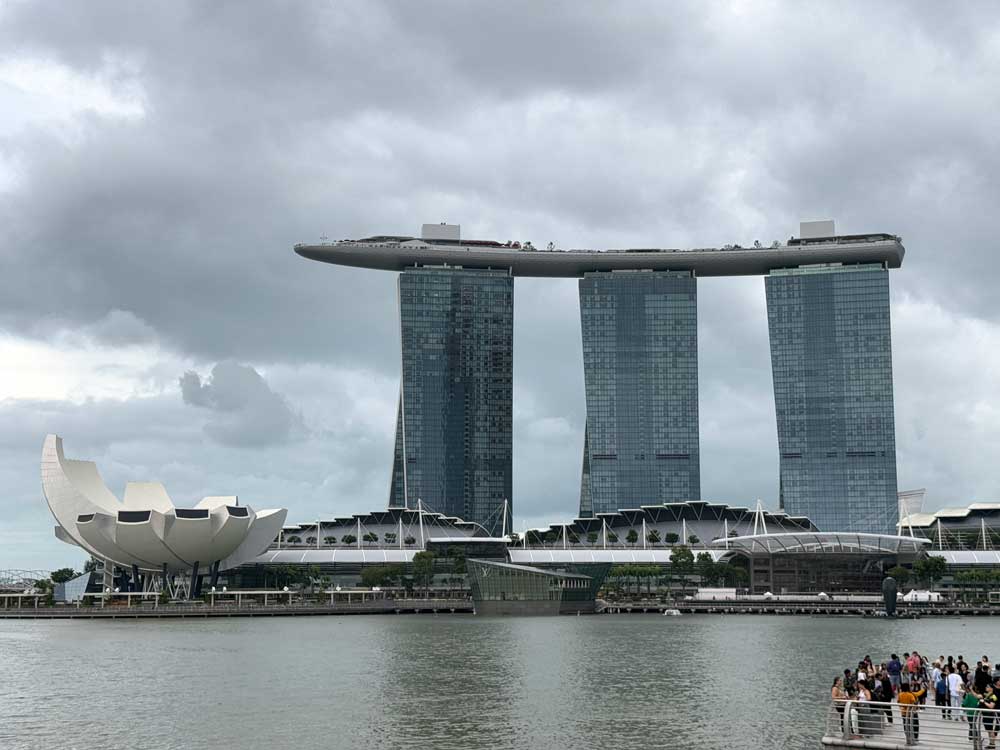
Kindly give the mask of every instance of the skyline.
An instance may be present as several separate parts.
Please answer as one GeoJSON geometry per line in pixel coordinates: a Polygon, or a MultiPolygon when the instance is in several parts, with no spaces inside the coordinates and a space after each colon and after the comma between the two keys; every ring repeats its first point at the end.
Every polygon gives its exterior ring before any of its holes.
{"type": "MultiPolygon", "coordinates": [[[[0,567],[56,567],[81,561],[53,539],[37,476],[37,454],[47,431],[64,435],[69,453],[94,458],[117,493],[130,478],[163,481],[181,506],[209,493],[235,491],[254,507],[287,506],[291,523],[385,507],[399,387],[399,335],[392,273],[312,267],[287,249],[296,242],[415,229],[422,222],[462,222],[465,235],[574,247],[750,245],[789,237],[802,219],[833,217],[840,232],[892,231],[908,248],[905,266],[892,274],[891,307],[899,488],[927,487],[929,508],[1000,499],[1000,473],[993,458],[1000,447],[1000,316],[993,302],[994,208],[1000,200],[1000,119],[994,106],[1000,20],[991,5],[849,4],[838,9],[773,4],[649,6],[627,18],[600,8],[475,8],[441,5],[424,13],[388,3],[332,8],[306,4],[275,14],[177,4],[145,11],[97,2],[52,13],[33,3],[0,8],[0,219],[8,230],[0,244],[0,539],[0,567]],[[371,48],[399,50],[373,61],[371,48]]],[[[698,285],[698,338],[702,497],[777,509],[778,460],[763,280],[719,278],[698,285]]],[[[514,491],[518,527],[571,518],[578,510],[585,404],[576,280],[519,279],[514,320],[514,491]]]]}

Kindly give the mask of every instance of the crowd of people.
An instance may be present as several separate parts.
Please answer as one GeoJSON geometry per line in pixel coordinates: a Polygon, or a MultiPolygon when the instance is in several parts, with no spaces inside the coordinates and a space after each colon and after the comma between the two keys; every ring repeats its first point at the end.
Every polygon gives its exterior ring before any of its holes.
{"type": "Polygon", "coordinates": [[[907,745],[919,744],[921,708],[933,701],[944,720],[967,722],[969,739],[975,750],[996,749],[1000,722],[1000,661],[994,666],[985,654],[973,667],[961,656],[939,656],[932,661],[916,651],[903,654],[902,660],[896,653],[887,660],[876,665],[868,654],[859,662],[856,669],[845,669],[842,676],[835,677],[831,693],[835,707],[840,715],[841,729],[856,739],[881,731],[882,721],[892,724],[896,710],[902,723],[907,745]]]}

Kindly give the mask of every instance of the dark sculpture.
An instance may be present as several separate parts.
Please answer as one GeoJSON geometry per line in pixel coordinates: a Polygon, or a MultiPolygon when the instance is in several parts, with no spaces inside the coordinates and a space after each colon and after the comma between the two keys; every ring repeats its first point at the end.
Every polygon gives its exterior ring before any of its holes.
{"type": "Polygon", "coordinates": [[[896,613],[897,595],[897,582],[893,577],[889,576],[882,581],[882,590],[886,615],[890,617],[894,617],[896,613]]]}

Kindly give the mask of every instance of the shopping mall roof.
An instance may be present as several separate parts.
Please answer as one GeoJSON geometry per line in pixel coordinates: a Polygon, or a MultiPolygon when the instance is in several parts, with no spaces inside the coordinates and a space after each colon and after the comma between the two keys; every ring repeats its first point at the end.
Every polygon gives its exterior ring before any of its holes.
{"type": "Polygon", "coordinates": [[[898,525],[901,530],[905,530],[909,528],[928,528],[934,526],[939,520],[946,524],[966,523],[971,520],[988,519],[993,523],[986,524],[991,526],[996,523],[1000,523],[1000,503],[977,502],[963,507],[944,508],[938,511],[913,513],[900,518],[898,525]]]}
{"type": "Polygon", "coordinates": [[[877,554],[894,555],[902,553],[915,554],[929,547],[931,541],[916,537],[847,532],[819,532],[789,533],[785,532],[752,535],[712,540],[715,546],[726,546],[731,551],[740,551],[750,554],[785,554],[790,553],[803,554],[818,553],[841,554],[877,554]]]}

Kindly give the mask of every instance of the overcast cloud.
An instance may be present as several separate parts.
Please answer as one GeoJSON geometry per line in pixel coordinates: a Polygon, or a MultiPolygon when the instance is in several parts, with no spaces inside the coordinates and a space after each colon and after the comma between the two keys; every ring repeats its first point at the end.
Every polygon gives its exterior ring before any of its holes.
{"type": "MultiPolygon", "coordinates": [[[[457,221],[469,237],[555,242],[560,247],[705,246],[788,238],[803,218],[835,218],[840,232],[885,231],[902,235],[908,256],[891,281],[900,488],[927,486],[930,507],[1000,499],[998,400],[1000,381],[1000,314],[996,302],[996,218],[1000,197],[1000,12],[995,3],[405,3],[55,3],[0,1],[0,549],[0,568],[81,564],[80,554],[54,540],[38,482],[38,454],[46,431],[61,433],[69,456],[96,460],[114,490],[129,480],[161,480],[182,505],[210,494],[236,494],[255,507],[282,505],[294,521],[383,507],[387,499],[399,371],[394,274],[315,264],[293,254],[294,242],[416,231],[423,221],[457,221]]],[[[702,485],[705,499],[776,506],[777,452],[762,279],[703,279],[699,286],[702,485]]],[[[519,279],[515,291],[515,524],[569,519],[576,511],[585,409],[576,282],[519,279]]]]}

